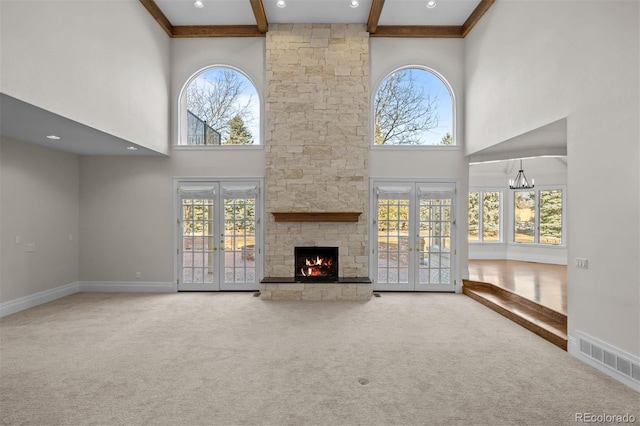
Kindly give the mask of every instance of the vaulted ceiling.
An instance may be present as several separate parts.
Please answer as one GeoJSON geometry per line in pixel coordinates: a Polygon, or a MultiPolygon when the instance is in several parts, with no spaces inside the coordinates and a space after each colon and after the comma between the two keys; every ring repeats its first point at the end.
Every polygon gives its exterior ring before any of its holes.
{"type": "Polygon", "coordinates": [[[268,32],[269,24],[300,23],[328,23],[347,24],[352,23],[365,24],[371,37],[436,37],[463,38],[470,31],[495,0],[409,0],[357,0],[357,7],[352,7],[352,0],[284,0],[286,7],[278,7],[277,0],[200,0],[200,7],[196,7],[193,0],[140,0],[169,36],[177,38],[190,37],[262,37],[268,32]],[[434,7],[428,7],[427,3],[433,3],[434,7]]]}
{"type": "MultiPolygon", "coordinates": [[[[351,0],[285,0],[287,7],[281,8],[276,5],[276,0],[201,0],[203,8],[194,7],[194,0],[139,0],[171,38],[195,37],[265,37],[270,24],[299,23],[350,23],[365,24],[371,37],[437,37],[462,38],[467,34],[496,0],[435,0],[436,6],[431,8],[427,7],[428,0],[358,0],[358,7],[351,7],[351,0]]],[[[39,123],[50,132],[63,132],[59,128],[81,136],[57,143],[60,149],[82,155],[151,155],[158,154],[138,145],[138,151],[125,150],[131,143],[70,121],[2,94],[0,98],[0,105],[3,111],[0,129],[3,136],[41,144],[41,131],[32,123],[39,123]],[[74,143],[72,139],[83,142],[74,143]]],[[[553,128],[538,129],[477,153],[471,157],[472,162],[522,157],[523,146],[527,146],[526,155],[557,154],[566,155],[566,128],[561,128],[562,123],[554,123],[553,128]]]]}

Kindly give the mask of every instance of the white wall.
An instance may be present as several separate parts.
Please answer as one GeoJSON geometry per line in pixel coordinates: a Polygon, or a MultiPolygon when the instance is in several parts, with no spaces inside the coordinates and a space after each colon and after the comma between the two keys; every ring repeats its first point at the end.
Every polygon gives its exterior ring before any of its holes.
{"type": "MultiPolygon", "coordinates": [[[[180,177],[264,177],[265,147],[247,150],[229,149],[197,150],[173,149],[170,157],[166,159],[105,157],[82,157],[81,162],[81,190],[82,244],[80,277],[82,281],[136,281],[135,273],[140,272],[142,282],[173,282],[173,208],[172,179],[180,177]]],[[[264,40],[260,38],[235,38],[231,39],[171,39],[172,74],[171,85],[172,144],[176,143],[178,135],[178,97],[185,83],[198,71],[210,65],[230,65],[246,73],[262,95],[264,86],[264,40]]],[[[398,49],[397,41],[376,39],[372,44],[372,80],[379,82],[393,69],[408,64],[419,64],[433,68],[445,76],[456,92],[458,109],[458,141],[463,144],[462,131],[463,43],[459,40],[402,40],[407,49],[398,49]]],[[[446,177],[460,179],[459,193],[466,194],[468,167],[462,149],[448,150],[421,150],[418,155],[413,151],[372,152],[371,175],[377,177],[439,178],[446,177]]],[[[466,276],[466,223],[463,230],[458,229],[462,276],[466,276]]]]}
{"type": "Polygon", "coordinates": [[[177,151],[169,158],[145,157],[80,157],[81,228],[80,278],[81,282],[170,283],[175,281],[173,274],[175,221],[173,183],[175,177],[262,177],[263,165],[263,150],[251,150],[245,153],[239,150],[218,152],[209,150],[191,152],[177,151]],[[140,278],[135,277],[140,271],[140,278]]]}
{"type": "MultiPolygon", "coordinates": [[[[265,39],[261,37],[257,38],[207,38],[171,39],[171,105],[172,145],[178,144],[180,94],[187,82],[200,71],[214,65],[224,65],[233,67],[245,73],[255,86],[259,96],[262,110],[261,116],[264,120],[264,85],[265,63],[265,39]]],[[[260,140],[265,141],[261,134],[260,140]]]]}
{"type": "Polygon", "coordinates": [[[466,39],[466,143],[468,154],[567,116],[568,188],[568,257],[570,266],[576,256],[589,259],[589,270],[569,269],[568,299],[569,335],[581,331],[637,356],[640,352],[640,293],[638,260],[640,255],[638,148],[640,136],[639,55],[639,3],[632,1],[515,1],[497,0],[466,39]]]}
{"type": "Polygon", "coordinates": [[[2,215],[0,219],[0,240],[2,255],[0,262],[0,302],[6,302],[78,282],[79,226],[79,156],[72,155],[0,137],[0,174],[2,215]],[[35,251],[27,252],[27,244],[34,244],[35,251]],[[21,242],[16,243],[17,236],[21,242]]]}
{"type": "Polygon", "coordinates": [[[43,0],[2,0],[1,7],[2,69],[0,80],[0,91],[11,96],[91,127],[162,153],[168,153],[169,107],[169,38],[138,0],[102,0],[84,1],[62,0],[51,1],[43,0]]]}
{"type": "MultiPolygon", "coordinates": [[[[174,234],[175,230],[173,182],[175,178],[196,177],[263,177],[265,165],[264,147],[248,148],[224,147],[220,149],[173,149],[169,158],[118,157],[82,157],[80,162],[81,194],[81,230],[80,279],[84,282],[166,283],[175,282],[173,270],[174,258],[174,234]],[[140,272],[140,279],[136,278],[136,272],[140,272]]],[[[258,92],[262,94],[264,69],[264,40],[260,38],[228,39],[175,39],[171,41],[172,71],[170,108],[172,126],[171,146],[177,143],[178,96],[183,86],[194,73],[209,65],[230,65],[246,73],[256,86],[258,92]]]]}
{"type": "Polygon", "coordinates": [[[373,112],[373,100],[380,83],[392,72],[399,68],[411,65],[423,66],[438,72],[449,84],[454,94],[456,105],[456,121],[455,136],[458,147],[433,147],[429,148],[423,147],[398,148],[390,147],[374,147],[370,153],[370,178],[403,178],[410,179],[449,178],[458,180],[457,236],[459,278],[468,278],[467,245],[467,222],[466,217],[469,167],[464,150],[465,141],[464,132],[464,41],[460,39],[418,39],[370,38],[371,107],[373,112]]]}
{"type": "Polygon", "coordinates": [[[415,65],[427,67],[437,72],[444,77],[453,90],[456,103],[456,139],[459,149],[427,148],[414,147],[410,148],[374,147],[370,156],[372,177],[457,177],[467,181],[468,165],[464,152],[465,139],[464,134],[464,41],[457,39],[418,39],[370,38],[371,109],[373,112],[373,100],[380,83],[392,72],[401,67],[415,65]]]}

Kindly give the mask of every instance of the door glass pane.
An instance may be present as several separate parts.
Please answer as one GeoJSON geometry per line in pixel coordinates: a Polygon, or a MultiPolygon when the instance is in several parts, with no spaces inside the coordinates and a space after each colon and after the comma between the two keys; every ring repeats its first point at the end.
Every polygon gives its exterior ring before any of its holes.
{"type": "Polygon", "coordinates": [[[421,199],[419,209],[419,244],[417,248],[418,252],[418,279],[420,284],[451,284],[451,239],[452,201],[450,197],[443,199],[421,199]]]}
{"type": "Polygon", "coordinates": [[[483,241],[500,241],[500,192],[484,192],[483,195],[482,223],[483,241]]]}
{"type": "Polygon", "coordinates": [[[544,190],[540,191],[540,243],[545,244],[558,245],[562,244],[562,215],[563,211],[562,198],[562,190],[544,190]]]}
{"type": "Polygon", "coordinates": [[[378,199],[378,283],[400,284],[409,282],[409,199],[378,199]]]}
{"type": "Polygon", "coordinates": [[[514,239],[516,242],[531,243],[535,242],[535,213],[536,199],[534,191],[515,191],[515,222],[514,239]]]}
{"type": "Polygon", "coordinates": [[[250,198],[237,199],[227,197],[224,201],[224,248],[225,252],[224,261],[225,272],[224,277],[225,283],[253,283],[256,279],[255,269],[256,247],[255,237],[256,227],[256,198],[250,198]]]}
{"type": "Polygon", "coordinates": [[[213,220],[213,199],[182,199],[182,272],[181,283],[208,283],[213,282],[214,272],[214,259],[213,220]]]}

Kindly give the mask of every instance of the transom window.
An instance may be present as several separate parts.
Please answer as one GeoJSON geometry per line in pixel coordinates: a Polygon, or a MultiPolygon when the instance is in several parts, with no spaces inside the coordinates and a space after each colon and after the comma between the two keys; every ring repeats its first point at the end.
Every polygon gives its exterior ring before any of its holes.
{"type": "Polygon", "coordinates": [[[223,66],[215,66],[206,69],[195,75],[185,86],[181,95],[181,104],[180,145],[191,146],[260,145],[260,100],[255,86],[247,76],[234,68],[223,66]]]}
{"type": "Polygon", "coordinates": [[[440,146],[455,145],[454,124],[455,120],[453,95],[449,87],[442,78],[434,72],[424,68],[416,67],[407,67],[395,71],[388,75],[381,83],[375,95],[374,102],[374,145],[381,146],[440,146]]]}

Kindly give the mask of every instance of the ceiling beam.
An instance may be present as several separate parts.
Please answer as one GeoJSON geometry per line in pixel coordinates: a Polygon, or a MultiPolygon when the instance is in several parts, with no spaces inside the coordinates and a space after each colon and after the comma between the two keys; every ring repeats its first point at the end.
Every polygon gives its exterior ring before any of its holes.
{"type": "Polygon", "coordinates": [[[379,20],[384,4],[385,0],[373,0],[370,10],[367,25],[367,31],[371,34],[375,33],[377,29],[379,20]]]}
{"type": "Polygon", "coordinates": [[[157,5],[154,0],[139,0],[166,33],[169,37],[173,37],[173,26],[164,14],[157,5]]]}
{"type": "Polygon", "coordinates": [[[251,5],[256,21],[259,32],[266,33],[268,30],[268,22],[264,8],[263,0],[250,0],[251,5]]]}
{"type": "Polygon", "coordinates": [[[375,33],[370,33],[370,37],[387,37],[410,38],[462,38],[462,26],[378,26],[375,33]]]}
{"type": "Polygon", "coordinates": [[[259,30],[258,25],[218,25],[210,26],[205,25],[201,26],[173,26],[173,37],[176,38],[219,37],[265,37],[265,33],[259,30]]]}
{"type": "Polygon", "coordinates": [[[468,18],[462,26],[462,37],[465,37],[478,22],[495,1],[496,0],[481,0],[481,1],[468,18]]]}
{"type": "MultiPolygon", "coordinates": [[[[139,0],[166,33],[173,38],[222,37],[264,37],[268,29],[268,22],[264,8],[263,0],[249,0],[256,20],[257,25],[233,25],[173,26],[161,10],[153,0],[139,0]]],[[[385,0],[373,0],[371,7],[367,24],[367,30],[371,37],[426,38],[464,38],[478,22],[496,0],[482,0],[474,10],[462,26],[379,26],[378,23],[381,15],[385,0]]]]}

